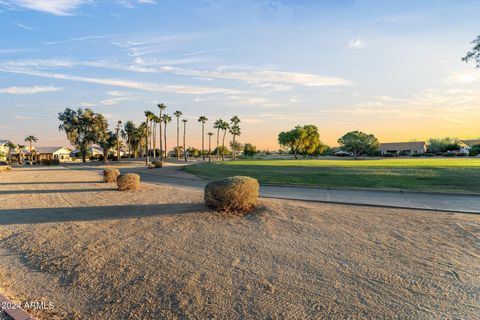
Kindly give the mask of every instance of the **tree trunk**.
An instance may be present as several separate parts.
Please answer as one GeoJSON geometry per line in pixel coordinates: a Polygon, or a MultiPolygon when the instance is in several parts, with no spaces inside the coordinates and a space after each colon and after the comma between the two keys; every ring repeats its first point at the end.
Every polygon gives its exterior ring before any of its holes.
{"type": "Polygon", "coordinates": [[[86,149],[85,147],[81,147],[80,149],[82,154],[82,162],[85,163],[86,163],[86,149]]]}
{"type": "Polygon", "coordinates": [[[188,161],[187,156],[186,145],[185,140],[186,142],[186,122],[184,122],[184,128],[183,145],[184,152],[185,162],[187,162],[188,161]]]}
{"type": "Polygon", "coordinates": [[[180,156],[179,143],[179,117],[177,117],[177,149],[176,151],[177,159],[178,161],[180,156]]]}
{"type": "Polygon", "coordinates": [[[209,135],[209,148],[208,161],[211,162],[211,135],[209,135]]]}
{"type": "Polygon", "coordinates": [[[156,128],[157,126],[155,122],[152,122],[153,126],[153,158],[156,159],[156,128]]]}
{"type": "Polygon", "coordinates": [[[235,137],[236,137],[234,133],[233,138],[232,150],[233,152],[233,160],[236,160],[236,152],[235,137]]]}
{"type": "Polygon", "coordinates": [[[108,163],[108,154],[109,150],[106,148],[104,148],[103,152],[104,160],[103,158],[103,163],[106,164],[108,163]]]}
{"type": "Polygon", "coordinates": [[[149,121],[147,117],[146,122],[146,133],[145,140],[146,146],[145,145],[146,152],[145,162],[146,160],[146,166],[148,166],[149,162],[149,152],[148,148],[149,144],[149,121]]]}
{"type": "Polygon", "coordinates": [[[216,155],[217,153],[216,157],[218,161],[220,157],[219,142],[219,138],[220,128],[218,128],[217,133],[217,150],[216,155]]]}
{"type": "Polygon", "coordinates": [[[204,142],[204,124],[202,121],[202,155],[203,161],[205,161],[205,157],[204,142]]]}
{"type": "Polygon", "coordinates": [[[226,130],[225,130],[223,135],[222,144],[222,161],[224,161],[224,150],[225,152],[224,148],[225,150],[224,141],[225,143],[226,130]]]}
{"type": "Polygon", "coordinates": [[[33,164],[33,160],[32,147],[32,143],[30,140],[29,144],[30,158],[31,163],[33,164]]]}
{"type": "Polygon", "coordinates": [[[162,111],[160,108],[159,117],[160,120],[159,125],[159,138],[160,146],[159,144],[160,152],[160,159],[163,163],[163,152],[162,135],[162,111]]]}
{"type": "Polygon", "coordinates": [[[167,142],[167,123],[165,123],[164,130],[164,141],[165,155],[165,159],[168,159],[167,142]]]}

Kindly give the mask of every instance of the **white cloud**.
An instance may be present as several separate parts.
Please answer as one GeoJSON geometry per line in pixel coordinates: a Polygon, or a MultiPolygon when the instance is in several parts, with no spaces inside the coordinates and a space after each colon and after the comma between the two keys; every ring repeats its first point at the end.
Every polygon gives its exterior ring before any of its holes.
{"type": "Polygon", "coordinates": [[[0,129],[14,130],[14,128],[12,127],[0,124],[0,129]]]}
{"type": "Polygon", "coordinates": [[[17,22],[13,22],[14,24],[20,28],[31,31],[35,29],[24,24],[17,22]]]}
{"type": "Polygon", "coordinates": [[[170,92],[180,94],[212,94],[216,93],[227,94],[240,94],[241,91],[232,89],[213,87],[190,86],[172,85],[144,82],[140,82],[122,79],[113,79],[93,78],[70,75],[64,74],[43,72],[39,71],[22,69],[18,69],[0,68],[0,71],[11,73],[24,74],[34,76],[57,79],[98,84],[103,85],[128,88],[152,92],[170,92]]]}
{"type": "Polygon", "coordinates": [[[73,15],[75,10],[82,5],[91,2],[90,0],[4,0],[0,2],[0,3],[11,8],[16,7],[54,14],[54,15],[63,16],[73,15]]]}
{"type": "Polygon", "coordinates": [[[348,46],[349,49],[360,49],[369,47],[371,46],[362,39],[360,38],[350,39],[348,46]]]}
{"type": "Polygon", "coordinates": [[[480,81],[480,73],[477,72],[473,73],[474,72],[468,73],[462,73],[454,72],[450,74],[444,79],[443,78],[443,82],[447,84],[454,84],[459,83],[464,84],[468,84],[480,81]]]}
{"type": "Polygon", "coordinates": [[[0,95],[1,93],[8,94],[22,94],[20,95],[28,94],[45,93],[50,92],[54,92],[63,90],[63,88],[56,87],[52,86],[37,86],[25,87],[21,87],[11,86],[13,87],[1,88],[0,89],[0,95]]]}

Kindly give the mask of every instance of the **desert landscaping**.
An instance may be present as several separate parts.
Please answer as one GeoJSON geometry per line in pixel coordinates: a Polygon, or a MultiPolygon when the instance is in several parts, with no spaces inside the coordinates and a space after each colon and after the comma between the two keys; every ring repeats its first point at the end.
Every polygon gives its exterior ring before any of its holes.
{"type": "Polygon", "coordinates": [[[141,183],[139,190],[120,192],[113,183],[103,183],[102,167],[79,166],[75,168],[55,167],[23,167],[0,174],[0,251],[0,290],[13,301],[42,301],[54,303],[54,309],[28,311],[42,319],[91,319],[95,318],[138,319],[240,318],[249,319],[388,318],[416,319],[425,318],[475,318],[479,312],[480,286],[478,262],[480,257],[480,216],[476,215],[266,199],[261,199],[258,207],[244,217],[234,214],[223,214],[207,209],[203,203],[203,193],[194,190],[141,183]]]}

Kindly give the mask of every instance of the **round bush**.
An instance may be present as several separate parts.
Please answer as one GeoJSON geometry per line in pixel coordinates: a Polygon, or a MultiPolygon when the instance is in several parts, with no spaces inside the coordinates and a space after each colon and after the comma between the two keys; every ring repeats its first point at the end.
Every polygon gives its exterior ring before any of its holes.
{"type": "Polygon", "coordinates": [[[206,185],[204,189],[204,199],[206,206],[221,212],[235,212],[246,213],[256,206],[258,201],[259,189],[259,184],[257,180],[253,178],[242,176],[236,176],[211,182],[206,185]]]}
{"type": "Polygon", "coordinates": [[[120,175],[117,180],[118,190],[122,191],[127,190],[135,190],[139,188],[140,182],[140,177],[138,174],[130,173],[126,173],[128,174],[120,175]]]}
{"type": "Polygon", "coordinates": [[[157,168],[162,168],[163,166],[163,162],[159,160],[154,161],[153,163],[156,169],[157,168]]]}
{"type": "Polygon", "coordinates": [[[117,169],[106,169],[102,172],[104,176],[103,181],[107,183],[112,183],[117,182],[117,179],[120,174],[119,170],[117,169]]]}
{"type": "Polygon", "coordinates": [[[151,164],[148,164],[147,168],[150,169],[155,169],[156,168],[155,165],[150,163],[151,164]]]}

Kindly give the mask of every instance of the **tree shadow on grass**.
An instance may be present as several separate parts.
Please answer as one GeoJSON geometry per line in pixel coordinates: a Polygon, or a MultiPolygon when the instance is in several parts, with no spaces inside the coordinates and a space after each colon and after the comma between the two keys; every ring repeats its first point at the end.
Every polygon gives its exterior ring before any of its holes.
{"type": "Polygon", "coordinates": [[[0,225],[27,224],[36,224],[58,222],[71,222],[125,219],[169,215],[175,215],[201,212],[206,210],[205,206],[200,203],[175,203],[167,204],[135,205],[103,206],[79,207],[47,208],[12,209],[0,210],[0,225]]]}

